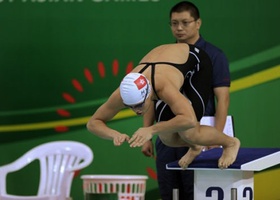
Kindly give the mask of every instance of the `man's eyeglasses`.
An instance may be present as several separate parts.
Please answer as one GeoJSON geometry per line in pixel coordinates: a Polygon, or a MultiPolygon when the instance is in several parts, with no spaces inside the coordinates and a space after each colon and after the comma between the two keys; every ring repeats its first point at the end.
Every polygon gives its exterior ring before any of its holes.
{"type": "Polygon", "coordinates": [[[137,109],[135,110],[140,109],[144,106],[144,104],[148,95],[149,87],[148,83],[147,85],[146,89],[146,93],[143,101],[142,102],[135,105],[130,105],[124,104],[125,106],[130,108],[133,109],[137,109]]]}
{"type": "Polygon", "coordinates": [[[171,21],[170,24],[171,27],[176,28],[180,25],[182,27],[188,27],[190,23],[191,24],[193,22],[197,21],[195,20],[191,20],[193,21],[184,21],[180,22],[176,21],[171,21]]]}

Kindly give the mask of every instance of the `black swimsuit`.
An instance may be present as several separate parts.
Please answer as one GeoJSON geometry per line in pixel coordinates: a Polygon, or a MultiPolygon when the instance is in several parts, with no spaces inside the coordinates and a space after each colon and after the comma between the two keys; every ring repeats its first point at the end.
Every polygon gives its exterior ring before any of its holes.
{"type": "Polygon", "coordinates": [[[165,121],[169,120],[175,116],[168,105],[161,100],[160,99],[156,92],[154,75],[155,71],[155,66],[158,64],[166,64],[176,68],[181,71],[181,72],[185,78],[184,82],[180,90],[181,93],[189,99],[194,109],[198,122],[204,114],[211,90],[212,90],[212,64],[210,59],[206,53],[201,49],[193,45],[189,45],[189,56],[187,61],[183,64],[179,64],[167,62],[161,62],[149,63],[147,62],[139,64],[147,64],[138,72],[140,73],[144,72],[151,65],[151,81],[152,87],[158,99],[155,103],[155,107],[156,119],[157,122],[161,121],[165,121]]]}

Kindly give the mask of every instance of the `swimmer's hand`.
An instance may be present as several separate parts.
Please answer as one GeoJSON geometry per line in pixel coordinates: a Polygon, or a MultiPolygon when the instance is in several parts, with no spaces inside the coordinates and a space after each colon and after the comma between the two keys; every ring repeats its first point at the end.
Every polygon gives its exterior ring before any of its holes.
{"type": "Polygon", "coordinates": [[[149,130],[148,126],[143,128],[139,128],[133,135],[128,142],[130,145],[130,147],[139,147],[143,145],[153,137],[151,136],[153,136],[149,130]]]}
{"type": "Polygon", "coordinates": [[[119,146],[123,144],[123,142],[128,141],[130,139],[128,135],[124,134],[119,134],[117,135],[113,138],[113,142],[115,146],[119,146]]]}

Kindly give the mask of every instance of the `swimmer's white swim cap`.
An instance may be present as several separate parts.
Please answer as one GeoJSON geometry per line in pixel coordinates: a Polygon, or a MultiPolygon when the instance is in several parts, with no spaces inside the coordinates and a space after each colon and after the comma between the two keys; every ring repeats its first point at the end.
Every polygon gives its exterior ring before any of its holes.
{"type": "Polygon", "coordinates": [[[120,85],[120,93],[124,104],[129,105],[134,105],[140,103],[144,101],[145,95],[146,97],[148,96],[150,92],[150,88],[148,79],[142,74],[138,73],[128,73],[123,79],[120,85]],[[148,94],[145,93],[149,92],[148,93],[148,94]]]}

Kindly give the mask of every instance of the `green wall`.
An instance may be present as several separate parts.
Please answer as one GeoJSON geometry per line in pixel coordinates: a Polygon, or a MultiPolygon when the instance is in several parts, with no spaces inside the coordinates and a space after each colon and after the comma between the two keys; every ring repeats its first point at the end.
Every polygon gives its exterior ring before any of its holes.
{"type": "MultiPolygon", "coordinates": [[[[83,142],[90,145],[95,154],[95,159],[89,167],[81,171],[81,174],[139,174],[150,175],[155,169],[154,159],[144,158],[139,149],[131,149],[126,145],[114,147],[112,142],[102,140],[88,133],[85,126],[87,119],[118,85],[123,76],[152,48],[160,44],[175,42],[168,25],[169,10],[177,1],[153,0],[0,0],[0,78],[1,82],[0,99],[0,165],[9,163],[34,146],[48,141],[69,139],[83,142]]],[[[231,1],[218,0],[214,1],[196,0],[195,2],[200,9],[203,22],[201,32],[204,38],[224,50],[229,60],[232,79],[230,114],[234,115],[236,134],[241,140],[243,147],[279,147],[279,120],[280,84],[280,42],[279,13],[280,1],[269,0],[231,1]],[[265,73],[271,69],[275,73],[265,73]]],[[[10,177],[10,192],[30,194],[35,190],[25,183],[26,175],[31,185],[36,185],[37,177],[32,175],[36,164],[25,170],[32,173],[23,172],[10,177]]],[[[111,126],[131,134],[141,125],[141,120],[138,116],[109,122],[111,126]]],[[[82,182],[79,177],[74,178],[72,195],[75,200],[82,199],[82,182]]],[[[156,190],[157,182],[151,176],[147,183],[147,192],[156,190]]]]}

